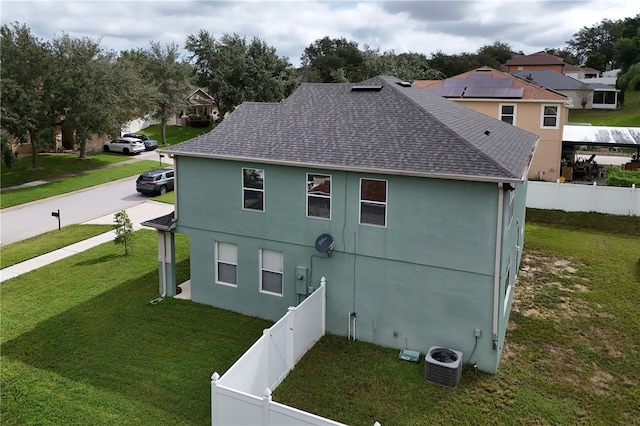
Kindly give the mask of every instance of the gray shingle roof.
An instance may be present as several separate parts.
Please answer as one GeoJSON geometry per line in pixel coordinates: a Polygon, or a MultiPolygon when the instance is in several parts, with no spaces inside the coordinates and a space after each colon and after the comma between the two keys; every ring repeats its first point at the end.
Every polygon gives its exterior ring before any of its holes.
{"type": "Polygon", "coordinates": [[[555,71],[551,70],[523,70],[513,74],[519,78],[526,79],[530,75],[534,82],[539,85],[554,90],[578,90],[585,86],[589,87],[588,85],[578,80],[555,71]]]}
{"type": "Polygon", "coordinates": [[[279,103],[243,103],[211,132],[161,151],[177,156],[184,155],[273,163],[283,163],[298,166],[398,174],[406,174],[461,179],[504,181],[524,180],[538,137],[530,133],[413,86],[404,87],[396,77],[380,76],[357,85],[382,86],[380,91],[352,91],[353,83],[310,83],[300,85],[290,97],[279,103]]]}

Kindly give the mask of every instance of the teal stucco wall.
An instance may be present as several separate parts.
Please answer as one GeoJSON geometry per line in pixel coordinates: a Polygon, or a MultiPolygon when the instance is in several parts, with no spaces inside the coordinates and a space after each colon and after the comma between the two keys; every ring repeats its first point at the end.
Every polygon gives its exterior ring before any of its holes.
{"type": "MultiPolygon", "coordinates": [[[[473,353],[472,361],[485,371],[496,371],[508,319],[500,300],[499,345],[494,346],[492,331],[496,243],[499,191],[498,184],[324,170],[180,156],[175,158],[178,178],[176,195],[178,217],[176,231],[190,236],[191,294],[194,301],[274,320],[280,318],[304,297],[295,291],[300,288],[296,275],[297,267],[307,268],[309,285],[317,286],[322,275],[327,278],[327,331],[347,336],[350,313],[356,312],[356,338],[385,346],[425,351],[433,344],[463,351],[465,363],[473,353]],[[359,187],[361,178],[388,180],[386,228],[359,224],[359,187]],[[331,220],[311,218],[306,216],[306,173],[331,174],[331,220]],[[283,252],[283,296],[259,292],[259,249],[283,252]],[[264,169],[264,212],[242,210],[242,167],[264,169]],[[237,248],[237,287],[215,284],[215,241],[235,244],[237,248]],[[317,236],[327,233],[337,243],[331,256],[317,251],[314,246],[317,236]],[[475,329],[480,330],[480,338],[475,336],[475,329]]],[[[503,234],[503,241],[515,247],[515,219],[524,224],[524,207],[519,192],[527,189],[520,186],[515,202],[522,210],[503,234]]],[[[509,255],[502,253],[500,269],[502,275],[509,255]]]]}

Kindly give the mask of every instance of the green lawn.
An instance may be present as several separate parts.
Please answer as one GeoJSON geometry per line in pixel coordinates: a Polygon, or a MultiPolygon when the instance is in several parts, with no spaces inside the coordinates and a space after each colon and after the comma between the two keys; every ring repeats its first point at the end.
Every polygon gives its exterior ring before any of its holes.
{"type": "MultiPolygon", "coordinates": [[[[166,141],[168,145],[172,145],[194,138],[210,131],[216,126],[212,125],[212,126],[199,128],[195,127],[175,126],[166,126],[166,141]]],[[[152,125],[138,132],[146,135],[150,138],[158,141],[160,148],[162,148],[161,131],[161,127],[158,125],[152,125]]]]}
{"type": "Polygon", "coordinates": [[[593,125],[600,126],[640,127],[640,91],[627,91],[624,104],[619,110],[586,110],[574,109],[569,111],[569,122],[576,123],[589,123],[593,125]]]}
{"type": "Polygon", "coordinates": [[[293,371],[272,395],[276,401],[351,425],[372,425],[376,420],[383,425],[542,424],[564,425],[587,424],[640,424],[640,312],[637,307],[640,296],[640,238],[634,236],[561,228],[543,224],[527,223],[525,249],[499,373],[492,376],[465,366],[458,388],[451,389],[424,382],[424,361],[419,364],[397,361],[398,351],[331,335],[325,337],[305,355],[293,371]]]}
{"type": "Polygon", "coordinates": [[[48,181],[58,179],[62,177],[87,171],[101,168],[124,161],[131,160],[131,157],[120,155],[101,153],[87,154],[87,159],[80,160],[77,154],[38,154],[38,169],[32,170],[32,158],[28,156],[18,158],[12,167],[6,167],[3,163],[0,173],[0,186],[4,188],[40,180],[48,181]]]}
{"type": "MultiPolygon", "coordinates": [[[[150,303],[158,294],[158,274],[155,231],[137,231],[133,254],[124,257],[123,247],[109,243],[1,283],[0,373],[2,402],[0,412],[3,425],[67,424],[80,425],[210,425],[210,376],[215,370],[222,375],[249,347],[272,322],[178,299],[167,299],[157,304],[150,303]]],[[[177,236],[177,274],[182,281],[188,277],[188,259],[180,253],[188,253],[186,236],[177,236]]]]}
{"type": "Polygon", "coordinates": [[[0,246],[0,269],[34,258],[41,255],[75,243],[109,231],[114,229],[112,225],[79,225],[68,225],[61,230],[52,231],[8,245],[0,246]]]}

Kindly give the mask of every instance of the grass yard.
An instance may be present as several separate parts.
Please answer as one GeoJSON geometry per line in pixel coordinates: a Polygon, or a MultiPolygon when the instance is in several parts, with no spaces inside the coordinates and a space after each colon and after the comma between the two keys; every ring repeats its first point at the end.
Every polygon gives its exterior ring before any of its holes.
{"type": "Polygon", "coordinates": [[[32,160],[30,156],[19,157],[12,167],[6,167],[3,163],[0,173],[0,186],[4,188],[40,180],[48,181],[70,175],[97,169],[132,159],[126,156],[101,153],[95,153],[91,154],[87,154],[88,159],[83,160],[79,159],[77,154],[38,154],[38,170],[32,170],[32,160]]]}
{"type": "Polygon", "coordinates": [[[0,208],[3,209],[46,198],[75,191],[94,186],[137,175],[146,171],[157,168],[158,163],[150,160],[141,160],[116,167],[85,171],[79,174],[60,180],[55,180],[49,183],[37,186],[17,189],[4,192],[0,198],[0,208]]]}
{"type": "Polygon", "coordinates": [[[640,312],[637,307],[640,296],[640,239],[635,235],[561,228],[529,221],[526,226],[525,248],[499,373],[492,376],[465,366],[458,388],[451,389],[424,382],[424,361],[416,364],[397,360],[398,350],[385,348],[362,342],[352,342],[343,337],[328,335],[306,354],[293,371],[273,393],[276,401],[351,425],[372,425],[376,420],[383,425],[435,425],[490,424],[511,425],[640,424],[640,312]]]}
{"type": "MultiPolygon", "coordinates": [[[[29,273],[1,283],[0,373],[2,402],[0,412],[3,425],[67,424],[90,425],[201,425],[210,423],[210,376],[216,370],[222,375],[272,323],[267,321],[181,300],[167,299],[155,305],[148,303],[158,295],[157,253],[145,247],[156,247],[156,232],[143,230],[136,232],[133,254],[125,257],[123,247],[108,243],[29,273]]],[[[178,279],[188,278],[188,259],[178,254],[188,252],[186,237],[176,236],[178,279]]]]}
{"type": "Polygon", "coordinates": [[[631,127],[636,127],[640,126],[640,91],[627,91],[624,104],[619,110],[587,110],[573,109],[569,111],[569,123],[589,123],[596,126],[608,126],[631,127]]]}
{"type": "Polygon", "coordinates": [[[92,237],[113,230],[113,225],[84,225],[77,224],[66,226],[63,230],[59,230],[52,231],[8,245],[0,245],[0,270],[10,266],[30,259],[92,237]]]}
{"type": "MultiPolygon", "coordinates": [[[[194,138],[210,131],[216,126],[212,125],[213,126],[197,128],[196,127],[174,126],[166,126],[166,139],[167,145],[172,145],[194,138]]],[[[147,135],[149,138],[157,140],[160,148],[162,148],[161,131],[161,127],[158,125],[152,125],[138,132],[147,135]]]]}

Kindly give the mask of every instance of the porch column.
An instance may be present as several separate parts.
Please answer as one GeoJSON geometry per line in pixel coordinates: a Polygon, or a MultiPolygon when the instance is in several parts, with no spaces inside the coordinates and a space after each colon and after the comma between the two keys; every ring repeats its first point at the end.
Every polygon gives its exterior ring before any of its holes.
{"type": "Polygon", "coordinates": [[[159,293],[164,296],[171,297],[176,296],[176,279],[175,256],[175,238],[173,232],[168,231],[158,230],[158,249],[159,283],[159,293]]]}

